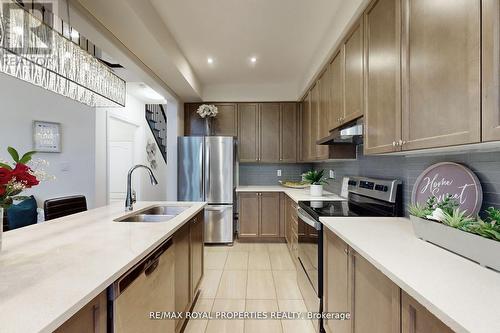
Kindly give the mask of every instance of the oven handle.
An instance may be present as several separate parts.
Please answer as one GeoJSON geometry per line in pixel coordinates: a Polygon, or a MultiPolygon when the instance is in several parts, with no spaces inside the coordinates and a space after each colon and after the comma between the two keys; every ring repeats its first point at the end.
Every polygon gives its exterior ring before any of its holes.
{"type": "Polygon", "coordinates": [[[319,231],[321,231],[321,223],[312,218],[306,211],[301,208],[298,208],[297,211],[298,216],[302,221],[319,231]]]}

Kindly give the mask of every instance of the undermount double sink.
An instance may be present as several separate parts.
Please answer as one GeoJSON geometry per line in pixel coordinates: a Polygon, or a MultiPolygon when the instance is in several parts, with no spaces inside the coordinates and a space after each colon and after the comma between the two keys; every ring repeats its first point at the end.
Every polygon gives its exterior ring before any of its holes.
{"type": "Polygon", "coordinates": [[[145,223],[149,223],[166,222],[174,218],[189,208],[191,206],[183,206],[164,205],[160,206],[155,206],[147,208],[143,210],[138,211],[137,213],[116,219],[115,222],[126,222],[145,223]]]}

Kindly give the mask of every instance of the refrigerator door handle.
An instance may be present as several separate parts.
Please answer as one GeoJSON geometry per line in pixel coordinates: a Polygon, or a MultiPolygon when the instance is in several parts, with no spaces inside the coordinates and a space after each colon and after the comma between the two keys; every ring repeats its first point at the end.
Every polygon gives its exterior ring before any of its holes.
{"type": "Polygon", "coordinates": [[[204,192],[204,199],[205,201],[209,201],[210,189],[210,145],[205,139],[204,146],[204,151],[205,155],[204,162],[204,192]]]}

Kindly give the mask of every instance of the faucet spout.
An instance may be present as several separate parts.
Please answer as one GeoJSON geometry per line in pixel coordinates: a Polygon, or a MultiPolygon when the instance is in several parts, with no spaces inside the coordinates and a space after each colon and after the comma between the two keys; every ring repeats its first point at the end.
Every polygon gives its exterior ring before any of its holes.
{"type": "Polygon", "coordinates": [[[130,169],[128,173],[127,180],[127,192],[125,205],[126,211],[132,211],[133,209],[133,205],[135,201],[132,194],[133,193],[132,188],[132,175],[135,170],[139,168],[143,168],[147,170],[148,171],[151,183],[154,186],[158,185],[158,182],[152,170],[148,167],[144,165],[136,165],[130,169]]]}

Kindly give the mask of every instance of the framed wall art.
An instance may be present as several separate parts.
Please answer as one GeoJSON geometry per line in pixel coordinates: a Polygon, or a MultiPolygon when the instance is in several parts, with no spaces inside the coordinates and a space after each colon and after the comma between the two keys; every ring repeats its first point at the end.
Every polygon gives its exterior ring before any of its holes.
{"type": "Polygon", "coordinates": [[[61,152],[61,125],[60,123],[41,121],[33,121],[33,130],[34,150],[38,152],[59,153],[61,152]]]}

